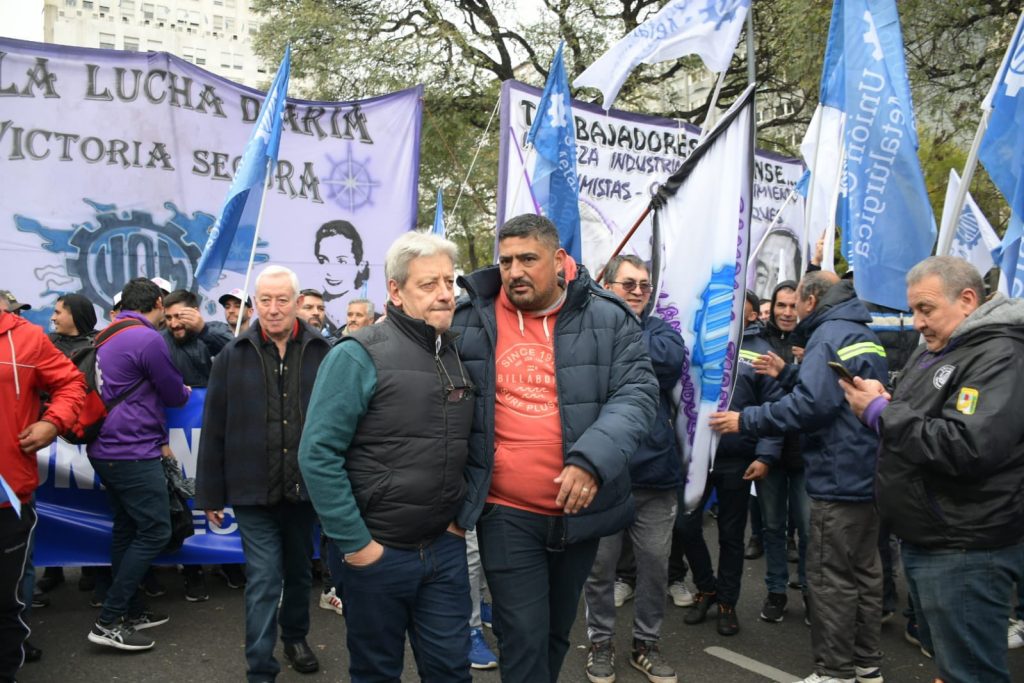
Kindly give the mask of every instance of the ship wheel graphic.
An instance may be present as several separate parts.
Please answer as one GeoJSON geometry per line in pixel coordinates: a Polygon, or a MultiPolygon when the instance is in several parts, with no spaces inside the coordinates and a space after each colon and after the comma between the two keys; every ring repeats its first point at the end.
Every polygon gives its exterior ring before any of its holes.
{"type": "Polygon", "coordinates": [[[327,186],[328,198],[332,200],[340,207],[351,213],[366,205],[372,205],[372,193],[374,189],[380,187],[380,182],[371,177],[368,169],[370,161],[369,156],[363,161],[357,160],[353,155],[350,144],[345,157],[337,161],[327,155],[327,159],[331,166],[330,176],[321,183],[327,186]]]}

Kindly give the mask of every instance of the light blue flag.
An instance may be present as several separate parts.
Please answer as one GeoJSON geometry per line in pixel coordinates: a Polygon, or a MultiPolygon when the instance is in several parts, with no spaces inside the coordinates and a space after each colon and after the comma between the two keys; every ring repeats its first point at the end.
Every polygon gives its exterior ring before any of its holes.
{"type": "Polygon", "coordinates": [[[230,187],[219,217],[212,227],[196,269],[195,279],[207,290],[213,289],[219,280],[227,262],[240,225],[257,225],[269,163],[276,164],[280,144],[283,111],[285,106],[290,69],[290,47],[288,47],[277,73],[264,101],[263,106],[230,187]]]}
{"type": "Polygon", "coordinates": [[[443,202],[441,189],[437,189],[437,196],[434,221],[432,229],[432,234],[445,238],[446,234],[443,212],[443,202]]]}
{"type": "Polygon", "coordinates": [[[809,168],[800,177],[795,185],[794,189],[797,194],[802,197],[807,198],[811,175],[809,168]]]}
{"type": "Polygon", "coordinates": [[[1024,15],[1021,16],[999,73],[985,103],[991,107],[991,117],[980,147],[978,156],[995,184],[1008,201],[1011,209],[1011,218],[1002,242],[991,254],[1006,278],[1010,295],[1017,298],[1024,295],[1024,214],[1024,91],[1024,15]]]}
{"type": "Polygon", "coordinates": [[[10,503],[16,514],[20,519],[22,503],[6,480],[0,474],[0,504],[6,503],[10,503]]]}
{"type": "MultiPolygon", "coordinates": [[[[834,126],[842,141],[842,155],[824,155],[835,168],[812,168],[812,173],[843,180],[838,184],[830,182],[817,194],[827,195],[830,186],[840,188],[834,216],[842,232],[841,251],[856,274],[857,292],[865,300],[900,310],[907,309],[904,277],[911,267],[931,253],[936,234],[935,222],[917,153],[918,141],[898,15],[895,0],[835,0],[821,83],[819,114],[828,125],[815,132],[815,143],[833,135],[824,129],[834,126]]],[[[819,223],[832,216],[830,205],[817,202],[823,211],[819,223]]]]}
{"type": "Polygon", "coordinates": [[[548,78],[532,125],[526,140],[535,146],[537,153],[532,189],[543,212],[558,228],[561,245],[577,262],[581,262],[581,244],[575,136],[570,93],[562,54],[564,41],[558,47],[551,65],[548,78]]]}

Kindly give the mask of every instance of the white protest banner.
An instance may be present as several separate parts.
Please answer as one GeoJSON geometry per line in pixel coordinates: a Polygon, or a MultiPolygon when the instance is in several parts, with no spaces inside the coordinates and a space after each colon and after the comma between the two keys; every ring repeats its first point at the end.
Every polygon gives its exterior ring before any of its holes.
{"type": "MultiPolygon", "coordinates": [[[[209,291],[193,281],[195,267],[263,100],[263,94],[205,71],[169,54],[96,50],[0,39],[0,175],[5,189],[0,198],[0,264],[3,284],[35,309],[27,316],[44,326],[58,294],[80,291],[105,311],[128,278],[162,276],[176,287],[199,290],[206,298],[202,312],[212,319],[221,317],[216,297],[243,284],[254,225],[241,225],[222,280],[209,291]]],[[[295,269],[302,286],[323,292],[332,327],[344,325],[347,300],[365,296],[382,305],[386,295],[382,264],[387,247],[402,232],[415,228],[422,88],[417,88],[358,102],[337,103],[288,100],[278,163],[269,176],[255,272],[271,262],[295,269]]]]}
{"type": "MultiPolygon", "coordinates": [[[[700,128],[680,121],[602,108],[573,99],[572,104],[576,132],[577,166],[584,264],[595,276],[647,205],[660,184],[677,171],[697,143],[700,128]]],[[[757,245],[779,212],[783,213],[765,244],[765,262],[756,261],[747,275],[747,285],[760,296],[767,297],[777,282],[781,250],[786,253],[787,273],[802,273],[803,197],[797,196],[786,205],[786,198],[804,171],[802,161],[759,150],[755,156],[751,235],[751,243],[757,245]]],[[[518,214],[536,212],[523,169],[532,174],[535,152],[525,148],[525,142],[542,90],[515,81],[503,83],[501,109],[501,141],[498,194],[498,225],[518,214]]],[[[649,216],[622,252],[650,260],[652,232],[649,216]]]]}

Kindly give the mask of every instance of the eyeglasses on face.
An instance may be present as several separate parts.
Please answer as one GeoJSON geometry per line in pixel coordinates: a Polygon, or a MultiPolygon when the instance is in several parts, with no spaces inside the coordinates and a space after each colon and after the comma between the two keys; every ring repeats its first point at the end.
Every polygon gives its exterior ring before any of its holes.
{"type": "Polygon", "coordinates": [[[635,280],[630,279],[623,281],[612,281],[608,284],[619,284],[626,292],[633,292],[638,286],[642,293],[647,293],[651,292],[653,287],[651,283],[647,281],[638,282],[635,280]]]}

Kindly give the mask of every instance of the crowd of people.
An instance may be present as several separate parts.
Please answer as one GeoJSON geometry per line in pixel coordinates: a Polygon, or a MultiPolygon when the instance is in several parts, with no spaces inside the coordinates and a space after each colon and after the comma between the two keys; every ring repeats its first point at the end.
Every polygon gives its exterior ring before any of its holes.
{"type": "MultiPolygon", "coordinates": [[[[307,642],[313,577],[313,530],[319,522],[325,586],[318,605],[344,615],[349,674],[356,683],[400,680],[407,641],[423,681],[469,682],[472,668],[497,668],[506,683],[557,682],[582,596],[589,647],[585,674],[592,683],[616,681],[616,606],[634,599],[630,664],[653,683],[678,681],[671,651],[659,643],[667,603],[684,607],[686,624],[703,623],[713,611],[722,637],[736,635],[744,556],[764,552],[768,594],[759,614],[767,629],[790,613],[786,589],[800,589],[811,638],[810,673],[802,683],[883,683],[880,626],[899,611],[893,577],[895,539],[908,585],[906,636],[932,659],[942,683],[1010,683],[1007,649],[1024,646],[1024,425],[1015,417],[1024,397],[1024,302],[987,292],[974,266],[953,257],[928,257],[906,275],[910,315],[871,309],[857,297],[854,280],[812,267],[800,280],[778,283],[767,302],[747,294],[731,407],[709,419],[720,438],[703,500],[692,513],[682,506],[683,468],[673,397],[689,357],[680,333],[651,312],[652,272],[634,255],[613,258],[598,283],[560,247],[556,228],[544,217],[523,214],[498,231],[497,264],[455,280],[456,246],[442,237],[410,231],[386,253],[387,306],[379,314],[367,298],[348,301],[345,327],[327,325],[323,292],[302,288],[294,271],[271,264],[257,276],[253,296],[237,289],[220,296],[225,322],[206,320],[196,294],[159,279],[133,278],[117,297],[109,326],[98,332],[95,306],[81,294],[64,294],[55,304],[50,335],[18,315],[27,306],[0,290],[0,472],[14,494],[0,511],[0,680],[13,680],[25,659],[38,658],[23,617],[33,602],[31,552],[38,451],[72,429],[94,391],[108,410],[87,455],[109,499],[113,522],[109,567],[83,572],[100,612],[86,638],[96,645],[132,652],[155,647],[149,630],[169,620],[144,604],[159,588],[150,567],[173,538],[166,470],[178,468],[168,441],[165,410],[188,402],[192,388],[206,388],[193,502],[213,527],[231,514],[239,529],[246,564],[218,567],[232,587],[244,587],[246,675],[249,681],[275,681],[277,640],[294,671],[313,673],[320,664],[307,642]],[[719,529],[717,563],[703,538],[704,507],[713,503],[719,529]],[[744,546],[748,518],[755,518],[756,549],[744,546]],[[481,634],[483,623],[494,627],[496,655],[481,634]],[[79,370],[91,353],[100,382],[79,370]]],[[[203,566],[182,567],[187,600],[208,600],[203,566]]],[[[43,592],[64,580],[60,568],[47,568],[37,584],[43,592]]]]}

